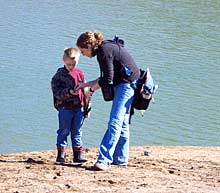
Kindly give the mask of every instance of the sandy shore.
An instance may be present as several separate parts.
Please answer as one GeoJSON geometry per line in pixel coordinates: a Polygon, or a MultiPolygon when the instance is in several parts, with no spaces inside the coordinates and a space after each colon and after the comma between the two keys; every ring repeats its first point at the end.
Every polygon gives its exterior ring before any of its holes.
{"type": "Polygon", "coordinates": [[[125,167],[113,166],[107,171],[94,171],[92,167],[99,151],[95,148],[91,149],[86,149],[85,156],[89,161],[82,164],[78,164],[72,163],[72,152],[68,151],[67,163],[64,165],[56,165],[54,162],[56,154],[55,150],[51,151],[33,152],[6,154],[0,154],[0,192],[5,193],[31,193],[36,192],[36,193],[80,192],[87,193],[106,192],[137,193],[141,192],[148,193],[195,193],[220,193],[220,147],[191,147],[187,146],[182,147],[150,146],[143,146],[139,147],[130,147],[130,160],[129,165],[125,167]],[[149,154],[143,151],[151,152],[149,154]]]}

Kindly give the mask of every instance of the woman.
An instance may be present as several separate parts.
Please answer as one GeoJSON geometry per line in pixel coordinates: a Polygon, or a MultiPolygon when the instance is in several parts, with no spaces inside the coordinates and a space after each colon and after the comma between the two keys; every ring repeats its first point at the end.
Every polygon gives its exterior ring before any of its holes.
{"type": "Polygon", "coordinates": [[[114,96],[108,124],[108,128],[103,138],[99,148],[99,155],[97,161],[93,167],[97,170],[104,170],[109,168],[111,164],[122,165],[127,165],[129,156],[129,111],[133,98],[134,94],[134,90],[132,84],[138,79],[140,75],[140,71],[133,59],[123,45],[123,41],[116,38],[113,40],[104,40],[101,32],[85,32],[79,36],[76,44],[79,49],[84,56],[91,57],[97,56],[97,60],[100,68],[101,76],[95,80],[85,83],[78,85],[77,89],[85,87],[91,87],[90,90],[91,94],[98,89],[107,87],[113,84],[114,96]]]}

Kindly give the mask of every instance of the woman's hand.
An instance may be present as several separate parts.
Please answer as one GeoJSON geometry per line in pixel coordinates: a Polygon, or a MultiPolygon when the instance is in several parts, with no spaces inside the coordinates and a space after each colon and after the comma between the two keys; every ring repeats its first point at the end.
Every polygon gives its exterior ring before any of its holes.
{"type": "Polygon", "coordinates": [[[98,84],[99,79],[98,79],[84,83],[80,83],[77,85],[76,85],[75,89],[76,91],[83,88],[87,87],[91,87],[95,90],[99,89],[100,87],[98,84]]]}

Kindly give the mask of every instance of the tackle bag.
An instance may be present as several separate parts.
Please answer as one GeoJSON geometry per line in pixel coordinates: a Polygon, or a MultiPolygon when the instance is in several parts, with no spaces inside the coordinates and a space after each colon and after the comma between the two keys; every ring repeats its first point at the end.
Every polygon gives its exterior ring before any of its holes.
{"type": "MultiPolygon", "coordinates": [[[[142,70],[140,70],[140,76],[139,78],[133,86],[134,86],[135,92],[133,101],[131,105],[130,113],[129,124],[131,123],[131,116],[134,115],[134,109],[138,110],[142,110],[142,113],[146,111],[144,110],[147,110],[152,99],[153,100],[153,94],[155,93],[158,88],[158,85],[154,83],[153,79],[150,72],[149,68],[148,67],[146,71],[142,70]]],[[[143,114],[142,115],[143,117],[143,114]]]]}
{"type": "Polygon", "coordinates": [[[105,101],[112,101],[114,98],[114,88],[113,84],[110,84],[106,85],[102,87],[101,88],[102,94],[105,101]]]}

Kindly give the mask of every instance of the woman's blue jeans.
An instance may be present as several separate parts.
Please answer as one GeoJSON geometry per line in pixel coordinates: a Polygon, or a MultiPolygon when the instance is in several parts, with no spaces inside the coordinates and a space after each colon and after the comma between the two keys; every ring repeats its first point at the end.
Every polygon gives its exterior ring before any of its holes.
{"type": "Polygon", "coordinates": [[[133,100],[134,93],[134,89],[131,87],[130,83],[122,83],[114,87],[114,98],[110,115],[110,118],[108,124],[108,128],[103,138],[99,148],[99,155],[97,161],[105,164],[108,165],[112,163],[120,165],[126,164],[128,163],[129,153],[129,112],[131,104],[133,100]]]}
{"type": "Polygon", "coordinates": [[[83,108],[78,109],[74,110],[69,110],[62,108],[64,109],[59,110],[58,116],[59,122],[59,128],[57,131],[57,146],[62,147],[67,147],[67,138],[70,133],[71,137],[72,147],[75,146],[82,146],[82,139],[81,141],[82,135],[81,124],[83,120],[83,108]]]}

